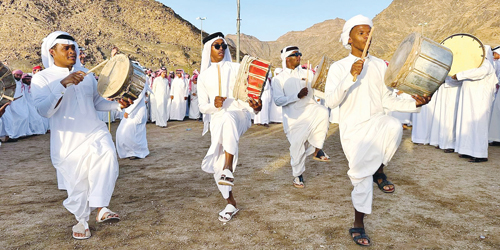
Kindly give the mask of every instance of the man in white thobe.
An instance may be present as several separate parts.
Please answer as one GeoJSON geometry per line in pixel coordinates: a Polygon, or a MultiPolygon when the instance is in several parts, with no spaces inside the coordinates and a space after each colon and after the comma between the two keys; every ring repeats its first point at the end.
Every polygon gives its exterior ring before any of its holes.
{"type": "Polygon", "coordinates": [[[314,100],[313,93],[311,86],[313,75],[312,71],[304,69],[300,66],[300,60],[302,55],[298,47],[294,46],[286,46],[281,52],[283,71],[272,80],[273,90],[273,98],[276,105],[282,107],[283,113],[283,125],[284,131],[290,144],[291,163],[293,179],[293,185],[298,188],[304,188],[303,172],[305,171],[305,161],[307,156],[314,153],[314,159],[321,161],[329,161],[329,159],[322,150],[325,138],[328,131],[329,123],[328,119],[329,117],[327,108],[319,104],[314,100]]]}
{"type": "Polygon", "coordinates": [[[495,86],[498,82],[493,63],[493,55],[490,47],[485,45],[486,57],[482,64],[479,68],[472,69],[457,73],[451,78],[462,81],[462,87],[460,91],[456,126],[456,137],[455,152],[458,152],[461,158],[468,158],[470,162],[483,162],[488,160],[488,133],[491,111],[494,98],[495,86]]]}
{"type": "Polygon", "coordinates": [[[270,106],[272,101],[271,86],[270,88],[271,83],[270,79],[268,79],[265,84],[264,88],[261,95],[262,105],[262,109],[259,113],[255,115],[254,120],[254,124],[263,125],[261,126],[269,127],[269,116],[270,106]]]}
{"type": "MultiPolygon", "coordinates": [[[[251,125],[251,117],[250,112],[254,111],[258,112],[261,108],[261,103],[252,99],[247,103],[240,100],[235,100],[233,96],[233,91],[237,73],[240,65],[231,61],[231,57],[229,49],[222,33],[218,32],[208,36],[203,40],[204,44],[204,48],[202,53],[201,72],[198,78],[198,89],[199,105],[200,111],[204,114],[209,114],[210,120],[209,125],[211,133],[211,145],[207,153],[202,162],[201,168],[208,173],[212,173],[219,189],[223,197],[227,202],[226,208],[219,213],[219,220],[225,222],[229,221],[239,211],[236,207],[236,203],[232,191],[232,187],[234,184],[234,178],[233,173],[236,167],[238,159],[238,147],[239,139],[243,134],[251,125]]],[[[203,134],[207,132],[209,126],[205,126],[203,134]]]]}
{"type": "Polygon", "coordinates": [[[106,111],[123,109],[129,105],[122,100],[118,103],[105,100],[98,93],[96,87],[96,81],[93,74],[85,75],[86,69],[80,65],[78,46],[74,40],[67,32],[55,31],[44,39],[41,53],[43,63],[46,69],[35,75],[32,81],[32,92],[35,105],[42,116],[50,118],[51,136],[50,150],[52,163],[63,177],[68,197],[62,204],[76,217],[78,224],[74,226],[72,236],[76,239],[87,239],[91,236],[88,224],[89,216],[93,209],[98,208],[97,222],[113,219],[119,219],[118,215],[106,208],[109,204],[118,174],[118,164],[114,144],[105,124],[98,118],[96,110],[106,111]]]}
{"type": "Polygon", "coordinates": [[[391,95],[393,90],[384,85],[384,76],[387,66],[384,61],[369,54],[364,59],[360,59],[368,39],[372,24],[371,20],[361,15],[352,18],[345,23],[341,37],[342,44],[351,51],[349,56],[332,64],[329,70],[325,90],[325,100],[328,107],[333,109],[340,105],[340,118],[339,129],[341,142],[343,150],[349,163],[349,169],[347,173],[354,187],[351,196],[355,211],[355,220],[349,232],[356,244],[363,245],[370,245],[370,241],[364,230],[363,218],[365,214],[371,214],[373,189],[372,182],[376,182],[383,192],[393,193],[395,189],[393,184],[388,181],[383,171],[383,166],[388,164],[399,146],[402,135],[402,126],[396,118],[386,115],[384,109],[396,111],[409,112],[419,111],[417,107],[426,103],[430,99],[415,96],[416,101],[412,100],[397,99],[391,95]]]}
{"type": "MultiPolygon", "coordinates": [[[[282,107],[281,106],[277,106],[273,100],[274,100],[272,93],[274,92],[272,84],[270,84],[271,90],[270,90],[272,102],[271,100],[270,104],[269,119],[270,123],[282,123],[283,121],[282,107]]],[[[273,78],[279,75],[283,70],[282,68],[276,68],[274,71],[274,73],[273,78]]],[[[271,81],[272,83],[272,78],[271,81]]]]}
{"type": "Polygon", "coordinates": [[[15,142],[20,137],[31,135],[31,132],[29,128],[29,113],[28,102],[26,98],[24,97],[26,89],[21,79],[23,74],[22,70],[14,70],[12,73],[15,79],[16,87],[14,97],[15,101],[11,102],[10,106],[7,106],[3,119],[4,128],[6,133],[4,136],[6,136],[6,142],[15,142]]]}
{"type": "Polygon", "coordinates": [[[159,76],[154,79],[153,84],[152,94],[150,99],[151,103],[152,121],[156,122],[156,125],[163,128],[167,128],[167,122],[169,119],[169,109],[170,111],[169,105],[170,89],[167,77],[167,69],[162,69],[159,76]]]}
{"type": "Polygon", "coordinates": [[[37,112],[32,95],[31,90],[31,79],[32,77],[24,73],[22,79],[24,91],[23,92],[23,98],[26,98],[29,113],[29,117],[28,117],[30,133],[32,135],[38,135],[45,134],[47,130],[45,125],[44,118],[37,112]]]}
{"type": "MultiPolygon", "coordinates": [[[[426,145],[430,143],[431,132],[436,100],[434,97],[428,104],[422,107],[420,113],[412,113],[412,142],[418,144],[422,144],[426,145]]],[[[437,93],[434,94],[437,95],[437,93]]]]}
{"type": "Polygon", "coordinates": [[[145,100],[145,95],[149,90],[149,85],[147,81],[146,82],[143,90],[136,100],[133,101],[135,102],[124,110],[124,116],[119,125],[116,132],[116,147],[119,158],[128,158],[132,160],[146,157],[149,153],[146,134],[147,110],[145,100]]]}
{"type": "Polygon", "coordinates": [[[187,104],[187,100],[189,93],[189,88],[188,82],[184,77],[184,72],[181,68],[176,70],[176,75],[171,84],[170,96],[171,100],[170,107],[170,120],[176,120],[183,121],[186,115],[187,104]]]}
{"type": "Polygon", "coordinates": [[[194,74],[190,81],[192,81],[190,98],[189,117],[191,119],[195,119],[195,120],[199,119],[201,114],[200,113],[199,106],[198,93],[197,88],[198,90],[198,74],[194,74]]]}
{"type": "MultiPolygon", "coordinates": [[[[498,94],[499,84],[498,82],[495,87],[495,99],[492,106],[492,110],[491,114],[489,130],[489,139],[491,146],[500,146],[500,95],[498,94]]],[[[498,79],[500,80],[500,46],[496,46],[493,50],[494,65],[496,74],[498,79]]]]}

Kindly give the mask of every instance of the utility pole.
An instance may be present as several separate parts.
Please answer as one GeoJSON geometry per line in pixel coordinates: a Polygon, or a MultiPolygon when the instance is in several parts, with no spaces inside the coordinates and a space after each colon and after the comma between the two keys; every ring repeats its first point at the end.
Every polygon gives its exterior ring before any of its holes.
{"type": "Polygon", "coordinates": [[[236,62],[239,63],[240,61],[240,19],[240,0],[237,0],[237,33],[236,56],[236,62]]]}
{"type": "Polygon", "coordinates": [[[202,32],[203,34],[202,24],[203,20],[206,20],[206,17],[198,17],[195,19],[200,20],[200,34],[201,50],[201,54],[203,51],[203,39],[202,32]]]}

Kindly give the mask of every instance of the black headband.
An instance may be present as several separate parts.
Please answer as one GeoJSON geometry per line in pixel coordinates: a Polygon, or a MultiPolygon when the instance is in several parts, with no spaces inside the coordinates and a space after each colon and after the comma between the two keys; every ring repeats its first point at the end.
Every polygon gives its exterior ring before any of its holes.
{"type": "MultiPolygon", "coordinates": [[[[298,50],[300,49],[296,46],[291,47],[287,48],[285,52],[297,50],[298,50]]],[[[283,53],[283,49],[282,49],[280,53],[283,53]]]]}
{"type": "Polygon", "coordinates": [[[500,46],[498,46],[494,48],[491,50],[493,51],[500,48],[500,46]]]}
{"type": "Polygon", "coordinates": [[[64,34],[59,35],[56,39],[64,39],[68,40],[75,41],[75,40],[72,36],[64,34]]]}
{"type": "Polygon", "coordinates": [[[224,37],[223,33],[219,32],[218,32],[211,34],[203,39],[203,44],[204,44],[213,39],[213,38],[220,37],[224,38],[224,37]]]}

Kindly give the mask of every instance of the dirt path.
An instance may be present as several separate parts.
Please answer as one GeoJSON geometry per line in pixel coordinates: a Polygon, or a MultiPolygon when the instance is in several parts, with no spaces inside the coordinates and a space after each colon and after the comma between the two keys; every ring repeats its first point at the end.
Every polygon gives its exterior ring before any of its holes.
{"type": "MultiPolygon", "coordinates": [[[[77,221],[62,205],[67,193],[57,190],[55,172],[49,157],[49,135],[30,137],[15,143],[4,143],[0,148],[0,249],[67,249],[71,248],[166,249],[218,249],[222,248],[241,249],[359,249],[348,236],[348,229],[352,226],[353,212],[350,196],[352,187],[346,174],[347,162],[341,148],[337,126],[332,124],[324,149],[334,160],[330,163],[323,163],[307,159],[305,172],[306,188],[301,190],[293,188],[287,141],[281,125],[273,125],[269,128],[253,125],[240,141],[240,158],[235,175],[236,179],[235,196],[241,211],[233,220],[224,224],[217,220],[217,213],[226,206],[211,176],[200,169],[201,161],[210,144],[209,136],[201,137],[202,123],[193,121],[169,122],[169,128],[163,129],[147,124],[150,156],[142,160],[120,159],[120,172],[110,208],[122,215],[122,220],[114,224],[96,225],[94,220],[89,221],[93,235],[89,240],[79,241],[71,239],[71,228],[77,221]]],[[[500,249],[500,147],[490,147],[490,162],[471,164],[453,154],[447,154],[430,146],[414,145],[409,138],[411,131],[405,131],[402,145],[385,171],[396,186],[395,194],[384,194],[375,187],[373,213],[366,218],[366,229],[373,242],[373,249],[434,249],[438,248],[471,249],[500,249]]],[[[114,132],[118,123],[112,125],[114,132]]]]}

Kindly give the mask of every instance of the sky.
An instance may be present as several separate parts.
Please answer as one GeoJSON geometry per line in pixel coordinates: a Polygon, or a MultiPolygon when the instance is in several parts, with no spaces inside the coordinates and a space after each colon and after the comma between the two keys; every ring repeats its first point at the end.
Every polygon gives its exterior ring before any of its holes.
{"type": "MultiPolygon", "coordinates": [[[[352,17],[359,14],[372,18],[389,6],[392,0],[358,0],[353,4],[354,1],[344,0],[307,0],[240,0],[240,17],[241,21],[240,32],[245,34],[254,36],[263,41],[274,41],[289,31],[301,31],[306,29],[317,23],[338,17],[347,20],[352,17]]],[[[156,0],[173,9],[177,14],[200,29],[200,20],[195,19],[198,17],[207,17],[203,22],[203,31],[210,33],[221,31],[225,34],[236,34],[237,4],[237,0],[156,0]]]]}

